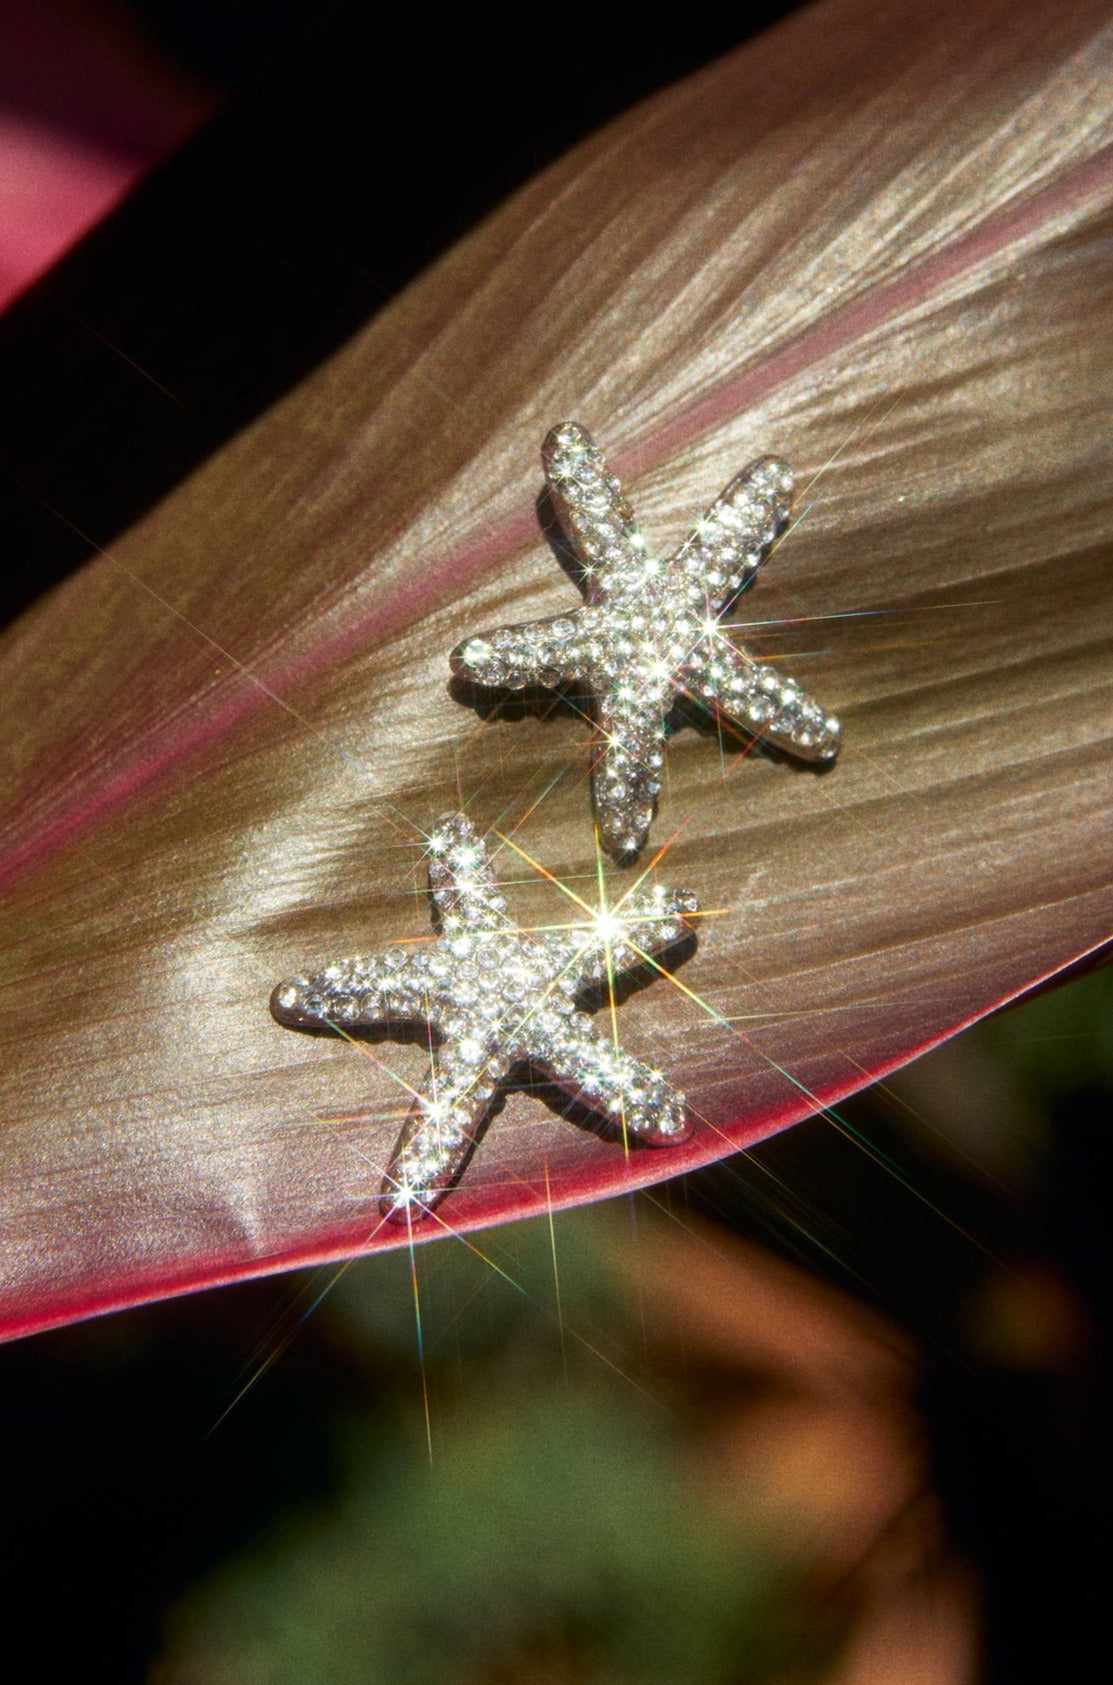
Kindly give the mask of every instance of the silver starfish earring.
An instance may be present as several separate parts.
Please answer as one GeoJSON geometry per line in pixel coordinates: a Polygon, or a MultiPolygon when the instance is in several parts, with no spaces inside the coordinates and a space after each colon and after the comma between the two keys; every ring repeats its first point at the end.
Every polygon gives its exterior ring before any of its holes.
{"type": "Polygon", "coordinates": [[[733,724],[806,761],[831,761],[838,751],[840,725],[792,679],[772,670],[730,641],[718,618],[763,561],[788,518],[794,481],[785,462],[762,457],[733,479],[673,557],[661,561],[648,550],[618,483],[586,429],[571,422],[556,427],[544,442],[542,457],[552,503],[583,571],[586,604],[572,612],[471,637],[452,652],[453,672],[483,686],[519,688],[529,685],[587,688],[593,696],[598,740],[591,781],[602,845],[618,860],[635,855],[646,839],[661,782],[666,713],[675,693],[687,693],[733,724]]]}
{"type": "Polygon", "coordinates": [[[431,1053],[431,1092],[417,1100],[403,1131],[382,1187],[383,1214],[398,1221],[422,1218],[461,1175],[498,1084],[516,1062],[524,1061],[632,1137],[662,1147],[685,1140],[690,1132],[682,1097],[662,1076],[628,1054],[596,1029],[580,997],[682,938],[698,905],[691,894],[658,886],[629,893],[587,924],[526,933],[512,923],[481,838],[463,814],[442,819],[429,840],[429,881],[442,933],[424,952],[408,946],[366,958],[352,959],[277,985],[271,997],[272,1014],[285,1026],[347,1030],[401,1020],[428,1024],[442,1040],[431,1053]]]}

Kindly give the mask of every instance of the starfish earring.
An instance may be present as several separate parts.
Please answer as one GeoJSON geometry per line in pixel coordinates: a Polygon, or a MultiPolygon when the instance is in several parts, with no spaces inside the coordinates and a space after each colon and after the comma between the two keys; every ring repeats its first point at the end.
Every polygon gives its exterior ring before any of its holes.
{"type": "Polygon", "coordinates": [[[587,924],[526,933],[512,924],[482,841],[463,814],[442,819],[429,840],[429,880],[442,934],[426,951],[402,948],[329,966],[320,973],[280,983],[271,996],[272,1014],[285,1026],[345,1030],[399,1020],[428,1024],[441,1040],[431,1054],[431,1092],[418,1098],[398,1144],[380,1195],[384,1214],[399,1221],[421,1219],[461,1176],[497,1086],[516,1062],[526,1061],[594,1111],[621,1125],[624,1133],[653,1145],[670,1145],[688,1138],[683,1098],[658,1071],[646,1067],[597,1030],[579,998],[677,941],[688,929],[685,919],[698,909],[694,896],[659,886],[631,893],[587,924]]]}
{"type": "Polygon", "coordinates": [[[473,637],[456,648],[450,657],[454,673],[484,686],[586,687],[593,695],[598,737],[591,782],[602,845],[618,860],[635,855],[646,839],[661,782],[666,712],[676,692],[687,693],[733,724],[806,761],[831,761],[838,751],[840,725],[794,681],[764,665],[730,641],[718,618],[759,567],[788,518],[794,481],[786,464],[773,457],[760,458],[732,480],[674,556],[662,562],[648,551],[619,485],[587,431],[572,422],[553,429],[541,452],[552,503],[583,571],[586,603],[575,611],[473,637]]]}

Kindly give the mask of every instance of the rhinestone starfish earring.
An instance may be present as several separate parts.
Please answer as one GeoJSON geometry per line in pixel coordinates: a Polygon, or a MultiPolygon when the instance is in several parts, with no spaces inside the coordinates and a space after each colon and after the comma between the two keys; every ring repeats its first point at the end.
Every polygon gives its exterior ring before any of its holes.
{"type": "Polygon", "coordinates": [[[686,693],[762,740],[807,761],[830,761],[839,749],[839,724],[792,679],[777,673],[731,642],[718,618],[763,561],[788,518],[794,481],[785,462],[761,457],[733,479],[676,553],[662,562],[648,550],[618,483],[586,429],[573,422],[556,427],[544,442],[542,457],[552,503],[583,571],[586,604],[571,612],[474,636],[452,651],[454,673],[486,687],[584,687],[593,697],[598,734],[591,783],[602,845],[618,860],[634,856],[646,840],[661,782],[666,713],[675,693],[686,693]]]}
{"type": "Polygon", "coordinates": [[[461,1175],[497,1087],[514,1063],[526,1061],[589,1108],[620,1125],[625,1134],[653,1145],[675,1145],[690,1134],[681,1093],[595,1028],[580,997],[674,943],[689,931],[685,919],[698,910],[694,896],[659,886],[633,892],[586,924],[526,934],[511,922],[482,840],[463,814],[442,819],[429,839],[429,882],[442,933],[424,952],[408,946],[367,958],[349,960],[277,985],[271,997],[272,1013],[284,1026],[346,1030],[400,1020],[427,1024],[442,1038],[432,1052],[430,1092],[417,1098],[382,1186],[383,1215],[401,1221],[423,1218],[461,1175]]]}

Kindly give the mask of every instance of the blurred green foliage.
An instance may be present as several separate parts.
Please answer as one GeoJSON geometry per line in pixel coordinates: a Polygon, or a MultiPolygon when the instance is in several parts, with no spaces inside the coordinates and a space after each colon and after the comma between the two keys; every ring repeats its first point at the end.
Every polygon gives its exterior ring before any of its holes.
{"type": "Polygon", "coordinates": [[[1052,987],[991,1018],[967,1033],[969,1040],[989,1062],[1004,1070],[1018,1094],[1046,1109],[1086,1088],[1101,1089],[1113,1095],[1113,968],[1106,967],[1079,978],[1067,986],[1052,987]]]}
{"type": "Polygon", "coordinates": [[[336,1500],[303,1513],[217,1570],[175,1610],[159,1680],[217,1685],[361,1685],[512,1680],[597,1680],[602,1685],[689,1679],[711,1682],[768,1679],[772,1654],[802,1660],[825,1643],[826,1623],[818,1612],[787,1614],[798,1571],[786,1542],[756,1526],[745,1505],[709,1506],[694,1498],[689,1422],[638,1370],[636,1317],[624,1291],[607,1281],[604,1244],[614,1214],[579,1212],[479,1237],[482,1253],[464,1241],[419,1248],[414,1259],[424,1349],[419,1351],[411,1259],[405,1252],[347,1270],[319,1311],[327,1339],[338,1342],[366,1372],[366,1409],[338,1421],[343,1473],[336,1500]]]}

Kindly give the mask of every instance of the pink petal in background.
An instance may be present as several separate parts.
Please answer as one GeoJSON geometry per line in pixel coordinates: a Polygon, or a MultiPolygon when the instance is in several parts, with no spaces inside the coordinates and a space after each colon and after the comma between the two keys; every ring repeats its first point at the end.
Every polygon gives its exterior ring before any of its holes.
{"type": "Polygon", "coordinates": [[[62,0],[10,0],[0,17],[0,308],[6,308],[118,203],[145,173],[184,140],[214,107],[214,94],[170,67],[111,6],[88,7],[62,0]]]}

